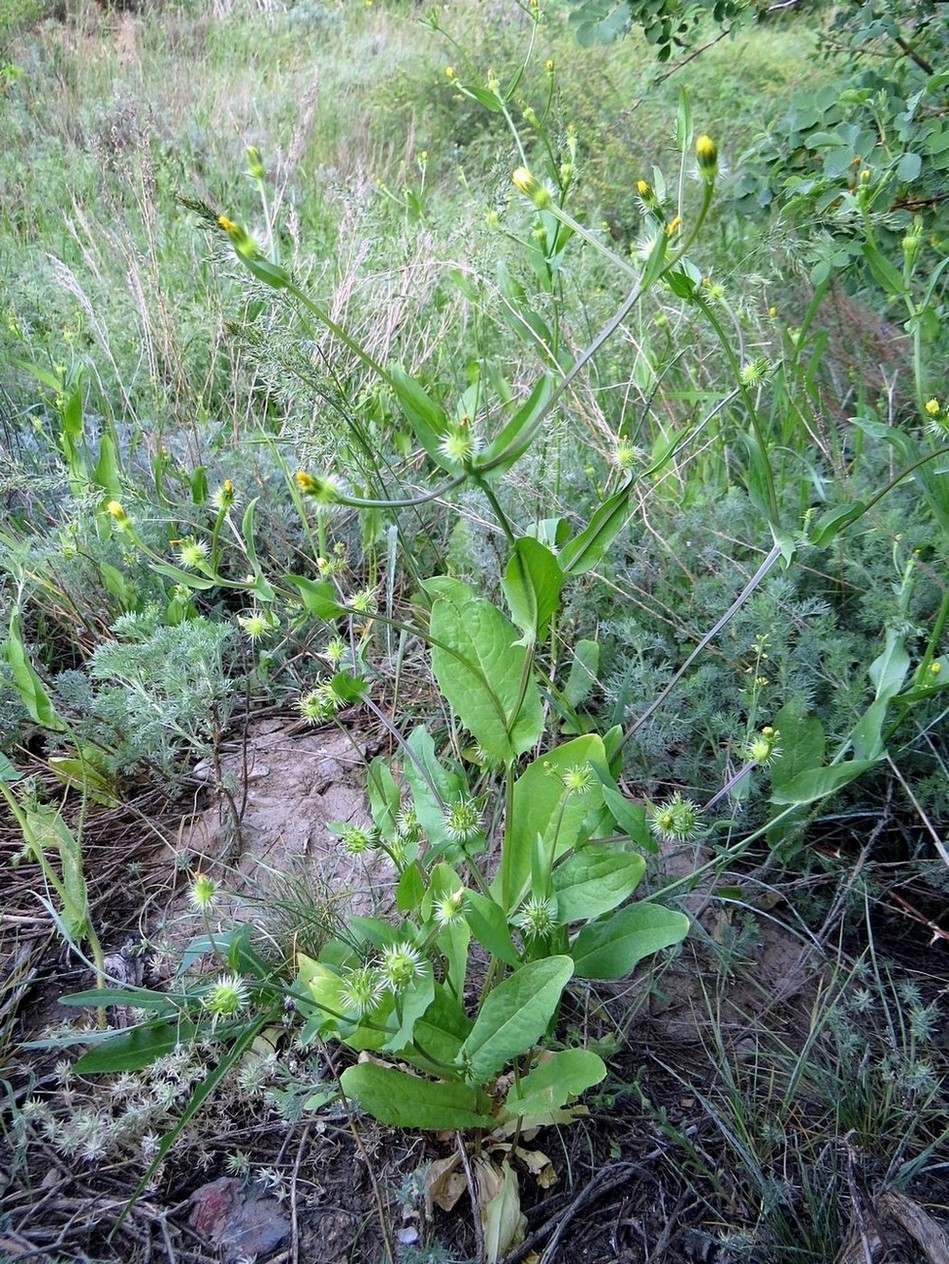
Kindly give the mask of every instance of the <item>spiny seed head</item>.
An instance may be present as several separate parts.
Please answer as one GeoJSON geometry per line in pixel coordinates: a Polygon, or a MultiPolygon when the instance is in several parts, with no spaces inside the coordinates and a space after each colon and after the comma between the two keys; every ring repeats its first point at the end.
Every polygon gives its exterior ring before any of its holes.
{"type": "Polygon", "coordinates": [[[343,638],[339,636],[335,636],[328,641],[323,650],[321,656],[334,666],[338,666],[346,654],[348,648],[343,638]]]}
{"type": "Polygon", "coordinates": [[[514,921],[520,928],[526,939],[531,940],[547,937],[558,926],[556,903],[553,899],[541,900],[530,897],[515,916],[514,921]]]}
{"type": "Polygon", "coordinates": [[[214,1018],[231,1017],[242,1011],[248,1003],[249,995],[246,983],[238,974],[223,975],[210,989],[203,1001],[204,1006],[214,1018]]]}
{"type": "Polygon", "coordinates": [[[565,769],[561,775],[561,780],[565,790],[571,795],[581,796],[586,794],[596,784],[596,776],[591,766],[587,763],[573,765],[565,769]]]}
{"type": "Polygon", "coordinates": [[[254,610],[249,615],[237,617],[238,624],[251,641],[257,641],[273,629],[268,616],[258,610],[254,610]]]}
{"type": "Polygon", "coordinates": [[[353,594],[347,603],[353,611],[363,614],[371,614],[375,612],[377,595],[375,588],[364,588],[353,594]]]}
{"type": "Polygon", "coordinates": [[[475,438],[469,426],[463,425],[451,425],[442,437],[439,444],[439,451],[449,461],[455,464],[463,465],[470,461],[475,452],[476,447],[475,438]]]}
{"type": "Polygon", "coordinates": [[[217,510],[222,512],[233,506],[236,496],[234,485],[231,479],[225,479],[221,486],[215,490],[211,497],[211,504],[217,510]]]}
{"type": "Polygon", "coordinates": [[[445,831],[454,842],[466,844],[478,837],[482,830],[482,820],[480,811],[473,800],[464,798],[448,805],[444,817],[445,831]]]}
{"type": "Polygon", "coordinates": [[[373,848],[374,842],[370,832],[359,827],[350,825],[346,827],[341,835],[341,842],[346,852],[352,856],[358,856],[373,848]]]}
{"type": "Polygon", "coordinates": [[[445,928],[456,923],[462,919],[464,915],[466,898],[464,888],[460,888],[435,900],[433,908],[433,915],[436,922],[441,928],[445,928]]]}
{"type": "Polygon", "coordinates": [[[615,449],[612,456],[612,462],[616,469],[622,473],[628,473],[643,460],[643,452],[628,440],[622,438],[617,440],[615,449]]]}
{"type": "Polygon", "coordinates": [[[758,357],[742,366],[740,373],[742,384],[746,386],[758,386],[767,379],[771,367],[768,361],[762,357],[758,357]]]}
{"type": "Polygon", "coordinates": [[[657,836],[668,841],[687,841],[695,837],[698,831],[700,820],[700,810],[694,802],[677,793],[667,801],[651,808],[649,812],[650,827],[657,836]]]}
{"type": "Polygon", "coordinates": [[[203,912],[211,908],[216,901],[219,891],[219,884],[207,874],[198,872],[193,880],[189,897],[192,905],[196,910],[203,912]]]}
{"type": "Polygon", "coordinates": [[[406,940],[383,949],[378,968],[385,988],[395,994],[403,992],[415,979],[425,974],[425,962],[421,952],[406,940]]]}
{"type": "Polygon", "coordinates": [[[302,717],[315,724],[332,716],[343,704],[335,693],[330,684],[321,684],[300,697],[297,705],[302,717]]]}
{"type": "Polygon", "coordinates": [[[372,966],[361,966],[345,975],[340,986],[340,1001],[346,1013],[354,1017],[361,1017],[376,1008],[382,996],[383,990],[383,982],[377,969],[372,966]]]}
{"type": "Polygon", "coordinates": [[[770,726],[765,726],[751,739],[746,748],[745,755],[748,761],[755,763],[762,767],[767,767],[780,757],[781,749],[779,745],[780,732],[770,726]]]}
{"type": "Polygon", "coordinates": [[[202,569],[207,561],[209,551],[208,545],[203,541],[190,538],[181,542],[178,554],[179,565],[187,569],[202,569]]]}
{"type": "Polygon", "coordinates": [[[409,843],[417,842],[420,838],[422,833],[421,825],[415,808],[411,806],[400,811],[396,820],[396,827],[400,836],[404,842],[409,843]]]}

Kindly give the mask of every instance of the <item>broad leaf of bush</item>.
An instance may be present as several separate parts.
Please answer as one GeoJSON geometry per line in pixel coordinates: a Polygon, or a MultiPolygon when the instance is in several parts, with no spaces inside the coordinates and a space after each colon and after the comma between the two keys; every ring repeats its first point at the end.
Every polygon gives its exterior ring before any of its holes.
{"type": "Polygon", "coordinates": [[[440,689],[464,725],[490,758],[506,764],[535,745],[544,728],[539,691],[531,676],[523,688],[527,651],[516,643],[516,631],[492,604],[474,594],[464,583],[448,578],[440,577],[426,581],[422,587],[435,597],[430,623],[433,669],[440,689]]]}
{"type": "Polygon", "coordinates": [[[572,951],[577,977],[604,979],[620,978],[630,973],[642,959],[681,941],[689,930],[689,920],[684,914],[658,905],[643,902],[630,905],[609,916],[584,927],[573,942],[572,951]]]}
{"type": "Polygon", "coordinates": [[[425,1080],[397,1069],[372,1063],[364,1063],[347,1068],[340,1077],[345,1094],[381,1123],[409,1129],[448,1130],[491,1127],[493,1121],[490,1112],[490,1101],[480,1089],[457,1082],[425,1080]]]}
{"type": "Polygon", "coordinates": [[[465,1065],[468,1077],[474,1083],[485,1083],[513,1059],[532,1048],[542,1037],[556,1010],[564,988],[574,972],[574,963],[568,956],[553,956],[524,966],[499,984],[486,998],[460,1053],[459,1062],[465,1065]]]}

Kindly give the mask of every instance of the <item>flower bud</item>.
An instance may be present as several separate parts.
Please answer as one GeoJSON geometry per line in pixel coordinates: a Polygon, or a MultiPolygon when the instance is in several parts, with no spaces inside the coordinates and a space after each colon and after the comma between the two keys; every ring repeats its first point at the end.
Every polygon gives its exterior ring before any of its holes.
{"type": "Polygon", "coordinates": [[[695,144],[695,153],[700,174],[707,183],[713,183],[718,174],[718,153],[716,143],[707,135],[703,134],[698,137],[695,144]]]}
{"type": "Polygon", "coordinates": [[[512,176],[513,182],[521,192],[532,200],[539,209],[546,209],[551,204],[551,196],[549,192],[537,178],[533,176],[527,168],[522,166],[516,169],[512,176]]]}
{"type": "Polygon", "coordinates": [[[255,180],[263,180],[265,175],[265,170],[260,151],[256,146],[247,146],[246,152],[249,173],[255,180]]]}
{"type": "Polygon", "coordinates": [[[116,500],[110,500],[106,506],[107,513],[114,519],[116,528],[120,530],[125,530],[131,525],[129,517],[120,502],[116,500]]]}

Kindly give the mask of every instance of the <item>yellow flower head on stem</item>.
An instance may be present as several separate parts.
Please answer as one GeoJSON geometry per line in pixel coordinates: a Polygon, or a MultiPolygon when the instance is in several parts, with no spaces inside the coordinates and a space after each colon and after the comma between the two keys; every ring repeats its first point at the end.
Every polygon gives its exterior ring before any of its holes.
{"type": "Polygon", "coordinates": [[[549,206],[552,200],[549,192],[541,183],[526,167],[522,166],[516,169],[512,175],[512,180],[516,187],[526,196],[532,200],[539,209],[543,209],[549,206]]]}
{"type": "Polygon", "coordinates": [[[716,144],[709,135],[703,134],[698,137],[695,144],[695,152],[699,171],[703,179],[709,183],[713,182],[718,174],[718,153],[716,144]]]}

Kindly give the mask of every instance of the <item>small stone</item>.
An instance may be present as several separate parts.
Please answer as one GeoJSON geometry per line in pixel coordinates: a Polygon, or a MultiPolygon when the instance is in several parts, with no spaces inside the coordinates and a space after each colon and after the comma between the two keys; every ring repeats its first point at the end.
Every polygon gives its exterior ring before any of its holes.
{"type": "Polygon", "coordinates": [[[253,1257],[263,1259],[276,1250],[288,1238],[290,1230],[289,1218],[278,1200],[268,1196],[256,1185],[247,1186],[238,1178],[222,1177],[201,1187],[192,1194],[192,1226],[221,1251],[224,1264],[237,1264],[241,1260],[253,1257]]]}

